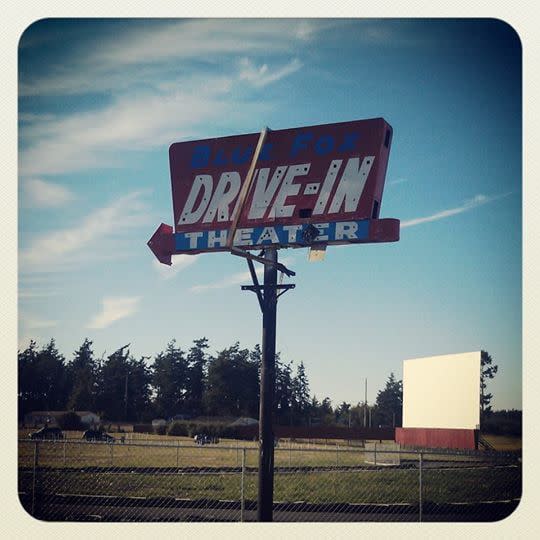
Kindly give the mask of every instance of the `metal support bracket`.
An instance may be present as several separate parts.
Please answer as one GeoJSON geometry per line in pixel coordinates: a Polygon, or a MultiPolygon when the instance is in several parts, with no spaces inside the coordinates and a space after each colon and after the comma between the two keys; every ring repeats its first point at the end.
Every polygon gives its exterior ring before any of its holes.
{"type": "Polygon", "coordinates": [[[274,266],[279,271],[290,277],[296,275],[295,271],[290,270],[280,263],[274,263],[265,258],[260,256],[256,256],[246,251],[244,251],[234,247],[230,248],[232,254],[245,258],[252,261],[256,261],[266,265],[274,266]]]}
{"type": "Polygon", "coordinates": [[[256,273],[252,259],[247,258],[247,262],[254,285],[254,292],[256,292],[258,300],[262,312],[264,312],[264,299],[261,293],[261,290],[256,273]]]}
{"type": "MultiPolygon", "coordinates": [[[[265,305],[265,301],[263,295],[262,297],[261,291],[265,291],[268,287],[268,286],[262,285],[256,284],[258,285],[247,285],[241,286],[241,290],[246,291],[251,291],[256,293],[258,298],[260,307],[262,312],[264,312],[265,305]]],[[[269,286],[271,287],[277,290],[282,290],[276,296],[276,300],[286,292],[291,289],[295,289],[295,284],[285,284],[283,285],[269,286]]]]}

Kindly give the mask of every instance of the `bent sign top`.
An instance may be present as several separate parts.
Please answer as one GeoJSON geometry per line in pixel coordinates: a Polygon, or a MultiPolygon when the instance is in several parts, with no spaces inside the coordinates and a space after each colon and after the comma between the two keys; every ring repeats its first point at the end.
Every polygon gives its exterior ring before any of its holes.
{"type": "Polygon", "coordinates": [[[202,140],[174,143],[169,150],[174,219],[172,233],[174,253],[226,250],[232,246],[248,249],[271,244],[295,246],[304,245],[307,231],[311,240],[324,244],[397,240],[399,236],[399,221],[378,219],[392,137],[392,128],[383,118],[373,119],[287,129],[202,140]],[[373,237],[376,228],[380,237],[373,237]],[[376,227],[371,222],[381,222],[376,227]]]}
{"type": "Polygon", "coordinates": [[[304,223],[311,219],[336,221],[354,219],[377,218],[381,200],[391,141],[392,129],[382,118],[274,131],[269,131],[259,154],[249,192],[241,209],[236,209],[242,185],[246,179],[259,137],[259,133],[171,144],[169,152],[174,215],[176,232],[224,229],[231,224],[234,211],[240,211],[238,227],[254,227],[304,223]]]}

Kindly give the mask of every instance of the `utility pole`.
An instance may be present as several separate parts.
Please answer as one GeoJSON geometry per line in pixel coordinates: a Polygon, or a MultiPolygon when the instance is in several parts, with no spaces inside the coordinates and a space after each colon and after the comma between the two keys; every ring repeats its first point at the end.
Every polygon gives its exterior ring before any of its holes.
{"type": "Polygon", "coordinates": [[[277,280],[277,269],[276,265],[278,258],[276,248],[265,248],[265,256],[272,264],[264,265],[264,288],[261,372],[259,420],[259,471],[257,517],[258,522],[272,522],[273,506],[274,441],[272,422],[272,409],[274,397],[275,373],[276,326],[277,296],[276,292],[277,280]]]}
{"type": "Polygon", "coordinates": [[[127,422],[128,404],[128,379],[129,373],[130,372],[126,371],[125,381],[124,402],[124,418],[127,422]]]}
{"type": "Polygon", "coordinates": [[[364,428],[367,427],[367,417],[366,419],[367,410],[366,412],[367,406],[367,376],[365,379],[365,392],[364,411],[364,428]]]}
{"type": "Polygon", "coordinates": [[[260,381],[259,420],[259,457],[257,519],[260,522],[270,522],[273,518],[273,492],[274,458],[273,406],[275,387],[275,360],[277,299],[288,290],[296,288],[294,284],[277,284],[277,271],[293,277],[295,273],[278,262],[277,247],[266,247],[259,256],[245,253],[235,248],[231,248],[231,253],[246,258],[253,282],[253,286],[242,286],[241,289],[256,292],[259,304],[263,315],[262,336],[262,347],[260,381]],[[253,265],[253,261],[264,263],[264,284],[260,285],[253,265]]]}

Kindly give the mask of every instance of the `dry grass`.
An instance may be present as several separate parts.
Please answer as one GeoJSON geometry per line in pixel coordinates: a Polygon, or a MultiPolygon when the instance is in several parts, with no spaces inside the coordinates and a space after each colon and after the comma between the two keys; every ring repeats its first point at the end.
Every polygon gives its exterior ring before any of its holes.
{"type": "Polygon", "coordinates": [[[501,451],[513,451],[522,449],[522,438],[520,437],[505,436],[499,435],[482,435],[484,439],[488,441],[496,450],[501,451]]]}

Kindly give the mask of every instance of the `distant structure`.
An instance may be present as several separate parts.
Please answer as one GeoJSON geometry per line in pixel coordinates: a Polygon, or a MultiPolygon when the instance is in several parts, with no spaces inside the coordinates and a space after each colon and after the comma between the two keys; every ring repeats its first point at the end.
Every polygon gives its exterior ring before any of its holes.
{"type": "Polygon", "coordinates": [[[454,354],[407,360],[403,362],[403,427],[395,429],[396,442],[409,447],[465,449],[477,449],[480,424],[480,385],[481,351],[458,354],[454,354]]]}
{"type": "MultiPolygon", "coordinates": [[[[37,427],[45,425],[54,426],[58,426],[58,419],[70,411],[33,411],[24,415],[24,424],[28,427],[37,427]]],[[[94,426],[99,425],[101,421],[100,417],[96,413],[89,411],[72,411],[78,415],[82,423],[88,426],[94,426]]]]}
{"type": "Polygon", "coordinates": [[[258,420],[253,418],[247,417],[240,417],[229,425],[232,427],[245,426],[258,425],[258,420]]]}

